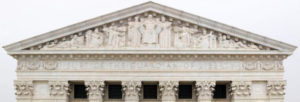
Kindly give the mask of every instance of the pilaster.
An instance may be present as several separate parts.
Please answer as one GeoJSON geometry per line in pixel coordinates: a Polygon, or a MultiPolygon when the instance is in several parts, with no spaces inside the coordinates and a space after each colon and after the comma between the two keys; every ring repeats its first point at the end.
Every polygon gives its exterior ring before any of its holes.
{"type": "Polygon", "coordinates": [[[49,81],[50,92],[50,96],[52,100],[53,98],[53,101],[58,102],[67,102],[69,101],[70,89],[68,81],[63,80],[65,81],[50,80],[52,81],[49,81]]]}
{"type": "Polygon", "coordinates": [[[284,80],[269,80],[267,83],[267,94],[269,98],[270,102],[284,102],[284,98],[285,92],[284,92],[286,84],[286,81],[284,80]]]}
{"type": "Polygon", "coordinates": [[[196,88],[197,94],[196,92],[197,97],[197,101],[200,102],[211,102],[212,100],[213,93],[215,85],[216,85],[216,81],[196,81],[196,88]]]}
{"type": "Polygon", "coordinates": [[[251,101],[251,86],[252,82],[250,81],[233,81],[231,84],[230,92],[232,96],[232,102],[249,102],[250,99],[251,101]]]}
{"type": "Polygon", "coordinates": [[[141,89],[140,90],[141,86],[141,81],[134,81],[130,80],[132,81],[122,81],[122,87],[123,87],[122,89],[124,93],[123,93],[125,97],[124,98],[125,102],[139,102],[139,99],[140,93],[139,93],[141,89]]]}
{"type": "Polygon", "coordinates": [[[160,81],[159,84],[160,89],[161,93],[161,101],[164,102],[175,102],[176,100],[177,93],[178,89],[179,82],[177,81],[160,81]]]}
{"type": "Polygon", "coordinates": [[[31,102],[31,101],[33,94],[33,84],[32,80],[15,80],[14,83],[15,88],[16,92],[15,93],[17,102],[31,102]]]}
{"type": "Polygon", "coordinates": [[[89,102],[103,102],[103,100],[104,92],[103,94],[105,84],[104,81],[96,80],[87,80],[89,81],[85,81],[85,86],[87,87],[86,89],[88,92],[88,98],[89,102]]]}

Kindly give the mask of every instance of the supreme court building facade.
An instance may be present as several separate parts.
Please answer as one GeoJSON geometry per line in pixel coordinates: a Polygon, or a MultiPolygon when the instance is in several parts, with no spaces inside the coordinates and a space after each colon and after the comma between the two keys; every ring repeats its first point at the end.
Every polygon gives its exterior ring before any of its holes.
{"type": "Polygon", "coordinates": [[[14,82],[17,102],[283,102],[284,100],[286,82],[283,78],[284,71],[283,60],[293,53],[296,47],[288,44],[265,37],[217,22],[152,2],[149,2],[88,20],[5,46],[7,53],[16,59],[18,63],[16,70],[17,78],[14,82]]]}

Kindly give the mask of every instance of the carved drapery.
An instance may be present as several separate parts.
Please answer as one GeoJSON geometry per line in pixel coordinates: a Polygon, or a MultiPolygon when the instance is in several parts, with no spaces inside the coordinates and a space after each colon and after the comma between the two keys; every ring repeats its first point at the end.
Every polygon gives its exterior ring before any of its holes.
{"type": "Polygon", "coordinates": [[[89,102],[103,102],[104,90],[105,85],[104,81],[96,80],[87,80],[89,81],[85,81],[86,90],[88,91],[88,96],[89,102]]]}
{"type": "Polygon", "coordinates": [[[64,97],[69,96],[70,92],[69,84],[68,81],[49,81],[49,84],[48,82],[50,89],[50,96],[59,97],[64,97]]]}
{"type": "Polygon", "coordinates": [[[130,80],[132,81],[122,81],[122,87],[123,87],[122,89],[124,94],[123,95],[125,96],[124,100],[125,98],[125,102],[138,102],[139,100],[140,92],[141,88],[140,90],[141,86],[141,81],[136,81],[130,80]]]}
{"type": "Polygon", "coordinates": [[[198,102],[201,102],[206,101],[210,102],[212,98],[214,89],[216,84],[216,81],[196,81],[196,85],[195,83],[197,93],[196,94],[198,98],[197,97],[198,102]]]}
{"type": "Polygon", "coordinates": [[[281,96],[285,95],[285,92],[284,92],[286,84],[286,81],[282,80],[269,80],[267,83],[267,95],[272,96],[281,96]]]}
{"type": "Polygon", "coordinates": [[[236,97],[240,97],[251,96],[251,86],[252,82],[250,81],[233,81],[231,84],[230,92],[232,96],[236,97]]]}
{"type": "Polygon", "coordinates": [[[159,84],[160,89],[159,89],[161,92],[161,98],[162,102],[175,102],[176,100],[177,93],[178,89],[179,82],[177,81],[160,81],[159,84]]]}
{"type": "Polygon", "coordinates": [[[18,97],[32,97],[33,95],[33,85],[32,81],[27,80],[23,81],[25,80],[16,80],[15,82],[14,80],[15,91],[16,89],[15,95],[18,97]]]}
{"type": "Polygon", "coordinates": [[[67,36],[60,38],[29,48],[35,50],[67,50],[74,49],[78,50],[87,49],[96,49],[111,48],[115,49],[132,48],[136,49],[137,47],[142,48],[173,48],[196,49],[203,49],[205,50],[210,49],[214,50],[218,49],[223,50],[273,50],[273,49],[248,41],[235,37],[231,36],[227,34],[186,22],[177,19],[153,12],[146,12],[146,13],[133,16],[128,18],[117,21],[112,22],[89,29],[67,36]]]}

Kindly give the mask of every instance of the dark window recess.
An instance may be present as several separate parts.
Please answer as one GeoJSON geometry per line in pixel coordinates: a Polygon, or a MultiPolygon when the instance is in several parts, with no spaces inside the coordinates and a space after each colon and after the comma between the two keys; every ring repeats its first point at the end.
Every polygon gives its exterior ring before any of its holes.
{"type": "Polygon", "coordinates": [[[143,95],[144,99],[157,99],[157,85],[144,85],[143,88],[143,95]]]}
{"type": "Polygon", "coordinates": [[[87,94],[86,87],[83,85],[74,85],[74,98],[87,98],[87,94]]]}
{"type": "Polygon", "coordinates": [[[214,94],[213,98],[226,98],[226,85],[216,85],[215,88],[214,94]]]}
{"type": "Polygon", "coordinates": [[[122,89],[121,91],[122,87],[121,85],[110,85],[108,86],[109,90],[108,88],[109,99],[122,99],[122,89]]]}
{"type": "Polygon", "coordinates": [[[179,97],[178,95],[179,99],[191,99],[192,97],[192,85],[179,85],[179,97]]]}

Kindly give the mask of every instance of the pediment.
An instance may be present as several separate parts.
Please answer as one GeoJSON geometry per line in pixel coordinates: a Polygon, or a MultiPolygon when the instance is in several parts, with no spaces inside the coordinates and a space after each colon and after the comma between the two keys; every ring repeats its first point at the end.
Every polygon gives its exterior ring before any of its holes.
{"type": "Polygon", "coordinates": [[[62,51],[66,50],[68,51],[95,50],[99,51],[100,50],[192,50],[237,51],[287,51],[292,51],[297,47],[277,41],[229,26],[220,23],[196,16],[151,2],[143,4],[107,15],[99,17],[44,34],[34,38],[25,40],[5,47],[7,50],[32,51],[62,51]]]}

